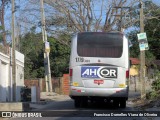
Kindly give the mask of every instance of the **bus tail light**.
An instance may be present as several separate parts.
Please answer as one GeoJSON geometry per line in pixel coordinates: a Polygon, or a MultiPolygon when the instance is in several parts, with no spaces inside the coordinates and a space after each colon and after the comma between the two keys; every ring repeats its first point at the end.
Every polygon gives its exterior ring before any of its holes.
{"type": "Polygon", "coordinates": [[[127,70],[126,73],[126,78],[129,78],[129,70],[127,70]]]}
{"type": "Polygon", "coordinates": [[[81,90],[77,90],[77,92],[81,92],[81,90]]]}
{"type": "Polygon", "coordinates": [[[73,69],[69,69],[69,72],[70,78],[73,74],[73,69]]]}

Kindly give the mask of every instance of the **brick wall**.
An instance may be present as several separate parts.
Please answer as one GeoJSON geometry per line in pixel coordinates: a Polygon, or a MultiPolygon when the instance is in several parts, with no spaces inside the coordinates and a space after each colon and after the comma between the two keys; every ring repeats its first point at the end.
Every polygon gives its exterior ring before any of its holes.
{"type": "Polygon", "coordinates": [[[63,77],[63,81],[62,88],[63,94],[68,95],[69,95],[69,74],[64,74],[63,77]]]}
{"type": "Polygon", "coordinates": [[[45,80],[40,78],[41,79],[34,79],[24,80],[24,85],[29,87],[30,88],[32,87],[30,86],[35,86],[40,87],[40,91],[45,91],[45,80]],[[42,80],[42,83],[39,82],[42,80]],[[41,84],[41,85],[40,86],[40,84],[41,84]],[[41,88],[41,86],[42,86],[42,87],[41,88]]]}
{"type": "MultiPolygon", "coordinates": [[[[60,77],[52,78],[52,82],[53,92],[55,92],[59,94],[61,94],[68,95],[69,93],[69,76],[68,74],[64,74],[63,77],[60,77]]],[[[27,87],[31,88],[31,86],[35,86],[39,87],[41,92],[47,91],[46,90],[46,84],[44,79],[42,78],[38,78],[40,79],[36,79],[24,80],[24,82],[25,86],[29,86],[27,87]]]]}

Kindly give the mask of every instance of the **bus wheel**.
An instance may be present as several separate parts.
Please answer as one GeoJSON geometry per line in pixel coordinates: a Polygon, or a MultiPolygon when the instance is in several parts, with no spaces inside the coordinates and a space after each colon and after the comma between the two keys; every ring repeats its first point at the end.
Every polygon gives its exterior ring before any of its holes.
{"type": "Polygon", "coordinates": [[[118,108],[119,108],[119,101],[117,100],[113,100],[113,107],[118,108]]]}
{"type": "Polygon", "coordinates": [[[124,99],[120,100],[120,108],[126,108],[126,101],[127,100],[124,99]]]}
{"type": "Polygon", "coordinates": [[[81,100],[79,98],[75,98],[74,100],[74,104],[75,108],[79,108],[81,105],[81,100]]]}
{"type": "Polygon", "coordinates": [[[88,103],[88,99],[87,98],[83,98],[81,101],[81,107],[87,107],[88,103]]]}

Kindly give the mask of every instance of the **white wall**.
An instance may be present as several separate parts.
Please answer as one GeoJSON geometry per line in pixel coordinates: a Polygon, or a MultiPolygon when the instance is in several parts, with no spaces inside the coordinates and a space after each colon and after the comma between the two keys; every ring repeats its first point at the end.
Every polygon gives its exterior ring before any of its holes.
{"type": "Polygon", "coordinates": [[[16,92],[17,92],[16,96],[16,100],[19,101],[21,101],[21,98],[20,93],[21,89],[24,85],[24,70],[23,66],[17,65],[16,68],[16,74],[17,72],[16,77],[16,83],[17,87],[16,92]]]}
{"type": "Polygon", "coordinates": [[[9,101],[10,96],[9,93],[9,79],[10,81],[9,76],[9,57],[5,55],[2,53],[0,53],[0,101],[2,102],[9,101]]]}
{"type": "Polygon", "coordinates": [[[8,78],[9,73],[8,64],[3,62],[1,62],[1,67],[2,71],[1,78],[1,89],[2,87],[1,91],[2,89],[1,94],[2,98],[1,96],[1,101],[8,101],[9,99],[8,92],[8,88],[9,78],[8,80],[9,76],[8,78]]]}
{"type": "MultiPolygon", "coordinates": [[[[0,52],[0,102],[11,101],[12,101],[12,66],[10,64],[10,56],[4,55],[4,54],[0,52]]],[[[20,101],[21,100],[20,91],[22,86],[23,88],[24,84],[24,55],[16,51],[16,80],[16,87],[17,85],[16,92],[16,101],[20,101]]]]}

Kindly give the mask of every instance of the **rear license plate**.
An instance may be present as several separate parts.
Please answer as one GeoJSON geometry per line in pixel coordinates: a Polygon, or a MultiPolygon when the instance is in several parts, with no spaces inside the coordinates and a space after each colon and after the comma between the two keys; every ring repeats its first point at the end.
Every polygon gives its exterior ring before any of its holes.
{"type": "Polygon", "coordinates": [[[94,84],[99,84],[97,85],[102,84],[104,83],[104,80],[94,80],[94,84]]]}

